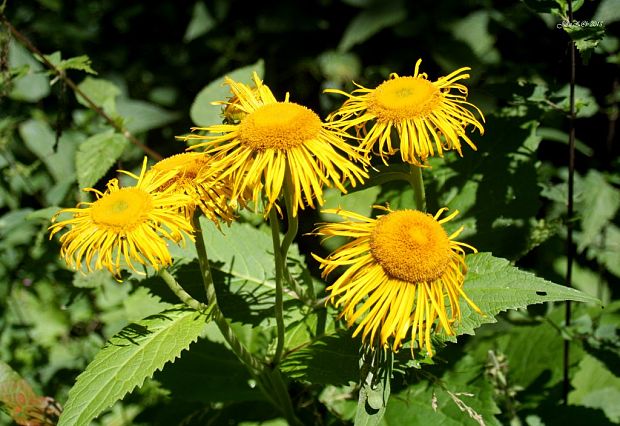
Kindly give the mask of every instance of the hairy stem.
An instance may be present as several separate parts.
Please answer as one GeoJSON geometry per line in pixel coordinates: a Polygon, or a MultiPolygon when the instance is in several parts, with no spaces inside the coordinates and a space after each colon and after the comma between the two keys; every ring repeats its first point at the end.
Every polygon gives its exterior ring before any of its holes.
{"type": "Polygon", "coordinates": [[[282,254],[282,248],[280,243],[279,224],[276,209],[272,208],[269,213],[269,220],[272,233],[272,238],[274,254],[276,278],[275,301],[274,307],[277,330],[277,339],[276,348],[272,363],[275,367],[279,364],[283,352],[285,335],[283,315],[283,285],[284,271],[286,266],[282,254]]]}
{"type": "Polygon", "coordinates": [[[212,308],[212,316],[218,328],[233,351],[240,361],[250,370],[253,375],[260,375],[265,370],[266,366],[249,351],[245,347],[238,338],[223,314],[218,304],[217,297],[213,281],[203,237],[202,230],[198,217],[195,217],[195,231],[196,247],[202,275],[203,283],[209,304],[212,308]]]}
{"type": "Polygon", "coordinates": [[[408,180],[411,184],[413,189],[415,202],[417,210],[424,212],[426,211],[426,203],[425,192],[421,168],[415,165],[411,165],[411,178],[408,180]]]}
{"type": "Polygon", "coordinates": [[[202,312],[207,310],[208,306],[200,302],[195,299],[181,287],[181,286],[170,273],[167,269],[161,269],[158,273],[159,275],[178,298],[189,307],[202,312]]]}
{"type": "Polygon", "coordinates": [[[288,166],[285,173],[285,179],[283,192],[283,196],[285,200],[288,227],[281,244],[281,251],[284,267],[284,274],[291,290],[293,290],[300,299],[305,301],[305,293],[291,274],[288,268],[287,259],[288,251],[297,234],[299,226],[298,216],[293,214],[294,208],[293,192],[292,191],[292,180],[288,166]]]}

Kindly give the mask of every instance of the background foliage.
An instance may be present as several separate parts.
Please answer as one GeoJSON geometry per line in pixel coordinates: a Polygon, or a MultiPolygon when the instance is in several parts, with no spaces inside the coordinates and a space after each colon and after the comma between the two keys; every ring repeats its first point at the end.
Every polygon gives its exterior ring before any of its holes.
{"type": "MultiPolygon", "coordinates": [[[[425,173],[430,211],[445,206],[462,211],[454,226],[466,225],[464,239],[479,248],[548,280],[563,284],[566,267],[567,122],[569,65],[568,40],[573,36],[579,50],[576,73],[577,151],[574,286],[604,302],[605,310],[594,304],[575,304],[571,328],[563,326],[563,305],[548,303],[508,312],[441,350],[433,364],[415,370],[407,353],[400,354],[384,419],[385,424],[475,424],[483,417],[485,424],[620,424],[620,362],[618,282],[620,277],[620,181],[617,138],[620,10],[616,0],[574,1],[575,18],[588,25],[565,26],[566,1],[520,1],[408,2],[396,0],[326,0],[307,2],[176,1],[158,2],[25,0],[5,2],[3,15],[111,119],[107,121],[26,49],[4,24],[0,26],[0,309],[0,391],[6,411],[54,406],[44,395],[64,404],[76,378],[110,337],[134,323],[135,337],[157,344],[157,337],[140,335],[140,322],[183,324],[187,334],[170,353],[177,354],[200,336],[187,352],[103,413],[93,425],[280,424],[243,367],[230,355],[214,327],[197,328],[196,319],[175,308],[176,301],[160,279],[131,277],[120,284],[102,272],[86,277],[69,272],[58,258],[57,241],[48,241],[49,216],[60,206],[71,206],[84,197],[79,187],[101,187],[117,168],[137,169],[144,154],[135,141],[166,157],[186,147],[174,139],[192,126],[218,123],[218,109],[208,103],[224,97],[218,78],[235,71],[241,80],[252,70],[259,71],[280,99],[289,90],[292,99],[326,116],[342,99],[320,93],[325,87],[352,89],[351,79],[368,86],[380,82],[391,72],[410,74],[418,57],[432,79],[463,66],[471,66],[470,100],[486,113],[486,135],[476,139],[479,151],[432,160],[432,170],[425,173]],[[561,406],[563,339],[571,341],[569,405],[561,406]],[[173,314],[143,320],[164,310],[173,314]]],[[[286,348],[297,348],[283,362],[296,408],[307,424],[342,424],[352,421],[357,403],[355,383],[359,377],[357,341],[337,338],[348,333],[332,320],[333,313],[297,306],[289,320],[286,348]]],[[[233,247],[213,228],[206,241],[217,278],[226,284],[220,296],[222,308],[253,351],[266,351],[274,331],[268,282],[272,273],[268,237],[259,218],[249,214],[225,234],[250,237],[256,245],[233,247]]],[[[413,207],[412,189],[397,180],[374,187],[372,179],[366,188],[343,197],[335,191],[328,193],[327,206],[339,205],[368,215],[370,204],[389,202],[393,208],[413,207]]],[[[307,234],[322,217],[318,211],[303,211],[292,270],[321,297],[322,284],[309,252],[325,254],[329,248],[307,234]]],[[[178,252],[175,273],[180,281],[198,268],[194,252],[178,252]]],[[[0,423],[13,424],[10,416],[3,413],[0,423]]],[[[105,379],[100,390],[113,392],[105,379]]],[[[164,364],[153,359],[152,372],[164,364]]]]}

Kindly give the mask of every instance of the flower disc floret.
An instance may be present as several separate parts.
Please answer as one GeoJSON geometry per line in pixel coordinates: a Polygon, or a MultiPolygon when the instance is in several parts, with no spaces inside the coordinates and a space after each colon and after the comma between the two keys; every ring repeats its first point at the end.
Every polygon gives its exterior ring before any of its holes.
{"type": "Polygon", "coordinates": [[[377,87],[370,97],[368,110],[376,116],[378,121],[383,122],[400,122],[404,120],[412,119],[429,115],[438,106],[441,101],[441,94],[439,89],[426,79],[419,77],[404,76],[406,77],[398,77],[384,82],[377,87]]]}
{"type": "Polygon", "coordinates": [[[430,215],[414,210],[402,210],[390,213],[377,220],[375,227],[370,237],[371,252],[376,261],[382,266],[386,273],[394,278],[413,283],[435,281],[443,275],[449,265],[451,257],[450,242],[447,234],[441,225],[430,215]]]}
{"type": "Polygon", "coordinates": [[[305,141],[316,139],[321,131],[322,123],[319,117],[311,110],[295,103],[278,102],[278,103],[264,105],[248,115],[240,122],[239,137],[242,143],[255,150],[260,151],[267,149],[273,149],[286,150],[303,145],[305,141]]]}

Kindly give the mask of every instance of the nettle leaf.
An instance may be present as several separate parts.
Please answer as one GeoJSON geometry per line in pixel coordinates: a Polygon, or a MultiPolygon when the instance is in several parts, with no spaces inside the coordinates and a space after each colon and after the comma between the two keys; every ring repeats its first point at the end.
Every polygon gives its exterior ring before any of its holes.
{"type": "Polygon", "coordinates": [[[456,334],[474,334],[474,329],[484,323],[496,322],[494,316],[503,311],[514,309],[523,308],[531,304],[555,301],[563,301],[568,300],[581,302],[600,303],[598,299],[582,292],[568,287],[552,283],[533,274],[519,269],[511,265],[508,260],[494,257],[488,253],[480,253],[467,256],[466,261],[469,268],[465,282],[465,290],[468,295],[486,315],[484,317],[474,312],[465,301],[461,299],[462,318],[456,334]]]}
{"type": "MultiPolygon", "coordinates": [[[[273,251],[271,235],[245,223],[234,222],[228,227],[219,229],[210,221],[201,216],[201,221],[206,249],[210,259],[211,268],[218,292],[218,297],[222,310],[228,317],[245,324],[257,325],[266,321],[267,324],[272,325],[275,282],[273,251]]],[[[289,268],[294,277],[299,277],[303,271],[301,264],[305,266],[305,261],[298,251],[297,246],[293,244],[290,249],[288,258],[289,268]]],[[[285,288],[284,297],[285,309],[296,301],[285,288]]],[[[285,322],[290,323],[291,317],[285,313],[285,322]]]]}
{"type": "Polygon", "coordinates": [[[398,2],[393,2],[390,7],[386,7],[382,4],[374,5],[367,9],[361,12],[354,18],[349,23],[338,46],[338,50],[342,52],[347,51],[355,45],[365,41],[383,29],[397,24],[406,18],[407,12],[402,3],[398,2]]]}
{"type": "Polygon", "coordinates": [[[87,424],[101,413],[136,387],[141,385],[146,378],[150,377],[167,363],[173,361],[198,338],[208,318],[206,314],[186,309],[181,305],[129,325],[113,337],[77,379],[76,383],[69,392],[69,397],[58,424],[60,426],[87,424]]]}
{"type": "Polygon", "coordinates": [[[155,379],[171,392],[172,397],[178,400],[189,401],[199,401],[204,403],[221,402],[232,402],[264,399],[258,388],[252,385],[252,378],[248,371],[224,344],[202,339],[192,346],[192,350],[185,353],[173,364],[155,375],[155,379]]]}
{"type": "Polygon", "coordinates": [[[77,172],[78,185],[83,188],[93,187],[107,172],[118,159],[129,144],[126,138],[120,134],[114,132],[114,130],[109,130],[90,137],[79,146],[75,159],[77,172]]]}
{"type": "Polygon", "coordinates": [[[215,101],[225,101],[232,96],[228,86],[224,85],[224,79],[226,76],[236,81],[251,85],[252,79],[252,73],[255,71],[261,78],[264,73],[264,63],[262,59],[253,64],[239,68],[224,75],[210,83],[198,93],[190,109],[190,116],[192,120],[197,126],[206,127],[211,125],[220,124],[222,121],[221,113],[222,109],[222,105],[212,105],[211,103],[215,101]]]}
{"type": "Polygon", "coordinates": [[[449,426],[474,425],[478,424],[495,425],[500,424],[494,416],[500,412],[495,402],[493,385],[483,376],[484,366],[479,357],[466,355],[455,364],[438,380],[432,381],[424,380],[412,385],[397,393],[389,400],[384,418],[384,424],[404,424],[412,426],[434,424],[449,426]]]}
{"type": "MultiPolygon", "coordinates": [[[[460,236],[474,246],[510,259],[518,258],[527,252],[534,224],[532,218],[536,216],[541,204],[539,194],[541,189],[538,183],[536,149],[541,139],[536,132],[538,123],[510,117],[494,117],[487,122],[484,139],[473,138],[479,147],[477,153],[464,146],[462,159],[454,152],[446,153],[444,158],[435,157],[429,161],[432,168],[422,170],[425,181],[429,212],[433,213],[443,207],[459,210],[460,214],[446,225],[449,232],[464,225],[464,233],[460,236]]],[[[403,204],[404,198],[400,197],[399,203],[401,207],[412,207],[403,204]]],[[[398,196],[397,187],[390,185],[386,189],[393,188],[393,192],[398,196]]],[[[380,197],[391,204],[391,198],[380,197]]],[[[401,187],[405,187],[408,183],[401,183],[401,187]]]]}
{"type": "Polygon", "coordinates": [[[292,353],[285,358],[281,366],[282,371],[289,377],[297,380],[301,380],[316,384],[346,385],[359,379],[360,375],[359,368],[359,349],[362,341],[352,338],[350,331],[341,331],[338,333],[324,336],[315,341],[310,345],[292,353]]]}
{"type": "Polygon", "coordinates": [[[83,55],[66,59],[62,59],[60,50],[49,55],[45,55],[46,59],[48,59],[57,69],[62,70],[66,70],[71,69],[83,71],[87,73],[96,75],[98,73],[92,69],[91,65],[92,61],[87,55],[83,55]]]}

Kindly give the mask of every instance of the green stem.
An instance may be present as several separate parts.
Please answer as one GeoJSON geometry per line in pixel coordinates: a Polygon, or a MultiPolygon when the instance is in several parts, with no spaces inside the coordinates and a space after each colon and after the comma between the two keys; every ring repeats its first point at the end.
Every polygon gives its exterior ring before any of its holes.
{"type": "Polygon", "coordinates": [[[283,278],[285,267],[284,261],[282,254],[282,248],[280,243],[279,224],[276,209],[272,208],[269,213],[269,220],[272,233],[272,239],[274,252],[276,275],[275,303],[274,306],[277,331],[277,340],[275,353],[272,362],[273,366],[277,366],[280,362],[284,347],[285,332],[283,314],[283,278]]]}
{"type": "Polygon", "coordinates": [[[411,178],[409,181],[411,184],[413,189],[415,202],[417,210],[424,212],[426,211],[426,203],[425,192],[421,168],[411,164],[411,178]]]}
{"type": "MultiPolygon", "coordinates": [[[[209,264],[201,226],[198,215],[194,217],[194,224],[197,252],[202,274],[203,281],[208,301],[212,308],[212,315],[220,331],[238,358],[249,370],[252,375],[257,381],[259,387],[269,401],[280,410],[289,424],[294,425],[302,425],[295,415],[290,397],[286,385],[275,365],[273,370],[269,368],[249,351],[245,347],[239,340],[221,311],[217,301],[217,296],[209,264]]],[[[280,284],[280,317],[282,320],[282,288],[280,284]]],[[[282,322],[282,338],[277,340],[283,344],[283,319],[282,322]]],[[[279,248],[279,229],[276,229],[277,240],[279,248]]]]}
{"type": "Polygon", "coordinates": [[[283,272],[290,287],[300,299],[305,301],[305,293],[293,277],[288,268],[287,263],[287,259],[288,251],[297,234],[299,226],[298,216],[293,214],[294,207],[293,203],[292,180],[289,169],[287,167],[285,174],[285,179],[284,183],[283,196],[285,200],[288,227],[281,244],[281,250],[284,268],[283,272]]]}
{"type": "Polygon", "coordinates": [[[245,347],[238,338],[223,314],[219,306],[210,268],[200,222],[196,216],[194,223],[196,244],[197,253],[202,274],[203,283],[207,297],[208,302],[212,308],[212,316],[221,333],[235,354],[244,365],[246,365],[253,375],[260,375],[267,367],[249,351],[245,347]]]}
{"type": "Polygon", "coordinates": [[[168,286],[179,299],[189,307],[202,312],[207,310],[208,306],[200,302],[195,299],[181,287],[181,286],[170,273],[167,269],[161,269],[159,272],[160,277],[163,279],[168,286]]]}

